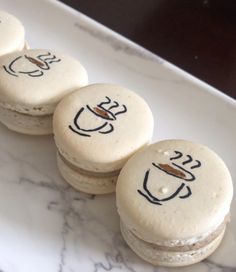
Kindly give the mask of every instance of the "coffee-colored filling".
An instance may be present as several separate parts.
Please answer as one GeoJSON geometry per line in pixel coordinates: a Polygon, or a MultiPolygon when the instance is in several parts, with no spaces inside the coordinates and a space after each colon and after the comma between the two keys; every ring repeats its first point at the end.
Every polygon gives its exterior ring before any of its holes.
{"type": "Polygon", "coordinates": [[[61,159],[67,166],[75,171],[80,173],[84,175],[103,178],[115,177],[119,175],[120,171],[120,170],[113,171],[109,172],[95,172],[86,170],[81,168],[77,166],[76,166],[70,162],[58,151],[58,153],[61,159]]]}
{"type": "MultiPolygon", "coordinates": [[[[38,118],[43,117],[41,118],[45,117],[49,117],[53,115],[49,113],[48,115],[48,113],[46,114],[34,115],[29,113],[17,111],[18,110],[14,110],[5,106],[1,104],[0,103],[0,107],[4,110],[5,110],[15,113],[19,115],[25,116],[29,116],[33,118],[36,117],[38,118]]],[[[40,111],[40,107],[36,108],[37,107],[32,108],[35,110],[38,109],[39,113],[40,111]]],[[[24,108],[25,111],[30,111],[31,109],[24,108]]]]}
{"type": "Polygon", "coordinates": [[[168,246],[163,246],[152,243],[147,242],[143,240],[136,236],[133,232],[129,230],[137,239],[142,240],[142,242],[146,243],[152,246],[154,250],[162,251],[175,252],[185,252],[190,251],[197,250],[204,247],[210,243],[214,240],[221,234],[225,227],[227,222],[229,221],[229,215],[227,215],[224,220],[217,229],[204,239],[195,243],[189,245],[173,246],[174,247],[168,246]]]}

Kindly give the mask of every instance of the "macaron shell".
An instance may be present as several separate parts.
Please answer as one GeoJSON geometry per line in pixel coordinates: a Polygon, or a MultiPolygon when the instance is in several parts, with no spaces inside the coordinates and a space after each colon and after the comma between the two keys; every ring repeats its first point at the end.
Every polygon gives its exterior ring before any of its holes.
{"type": "Polygon", "coordinates": [[[94,84],[79,90],[63,99],[56,109],[53,121],[54,132],[56,144],[61,154],[68,160],[75,165],[87,170],[97,172],[104,172],[108,171],[119,170],[130,156],[139,149],[148,144],[151,138],[153,130],[153,117],[150,109],[145,101],[133,92],[122,87],[109,84],[94,84]],[[104,103],[103,106],[111,109],[114,115],[119,112],[113,120],[108,120],[101,117],[95,112],[97,105],[104,103]],[[78,131],[78,125],[82,130],[78,131]]]}
{"type": "Polygon", "coordinates": [[[2,107],[28,114],[35,115],[43,115],[53,113],[56,105],[64,96],[78,88],[85,86],[88,82],[87,73],[82,65],[75,59],[67,55],[55,52],[51,50],[31,49],[6,55],[0,58],[0,103],[2,107]]]}
{"type": "Polygon", "coordinates": [[[25,32],[24,27],[20,21],[12,15],[3,11],[0,11],[0,38],[1,36],[0,43],[0,56],[3,55],[19,50],[20,50],[24,47],[25,37],[25,32]]]}
{"type": "Polygon", "coordinates": [[[225,217],[229,212],[233,191],[231,176],[225,164],[215,153],[205,146],[182,140],[167,140],[151,145],[146,149],[134,155],[127,163],[122,170],[118,178],[117,185],[117,205],[119,214],[129,229],[133,231],[138,237],[148,242],[160,244],[170,243],[175,244],[192,241],[194,237],[196,241],[213,230],[222,223],[225,217]],[[163,166],[171,164],[173,168],[178,169],[172,163],[178,164],[187,170],[185,178],[189,179],[193,178],[187,173],[190,172],[194,175],[194,180],[188,181],[176,176],[177,174],[172,172],[168,173],[169,169],[163,166]],[[155,200],[150,195],[159,199],[168,199],[160,202],[155,200]],[[192,167],[198,165],[197,161],[201,161],[201,166],[197,167],[192,167]],[[154,162],[159,168],[153,165],[154,162]],[[146,186],[147,191],[143,188],[146,186]],[[177,152],[181,152],[182,156],[177,152]]]}

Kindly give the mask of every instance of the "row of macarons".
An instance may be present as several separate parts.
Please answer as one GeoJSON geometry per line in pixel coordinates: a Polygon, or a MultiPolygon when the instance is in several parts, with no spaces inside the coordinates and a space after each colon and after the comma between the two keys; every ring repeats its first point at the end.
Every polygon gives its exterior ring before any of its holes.
{"type": "Polygon", "coordinates": [[[156,265],[177,266],[188,265],[202,260],[214,251],[222,240],[229,217],[230,206],[233,194],[232,180],[226,165],[219,156],[205,146],[182,140],[167,140],[149,145],[153,133],[154,119],[150,108],[143,98],[126,88],[111,84],[98,84],[88,85],[88,77],[85,68],[74,58],[51,50],[25,49],[24,27],[16,18],[4,12],[0,12],[0,34],[7,38],[0,45],[0,115],[0,121],[10,129],[22,133],[33,135],[43,135],[53,133],[58,151],[57,156],[58,168],[65,180],[76,189],[87,193],[98,194],[110,193],[116,191],[117,206],[121,221],[121,231],[125,240],[138,255],[147,261],[156,265]]]}
{"type": "MultiPolygon", "coordinates": [[[[88,77],[86,69],[78,60],[68,55],[51,50],[33,49],[26,49],[21,47],[14,47],[14,52],[9,52],[0,57],[0,121],[10,129],[17,132],[32,135],[45,135],[54,133],[55,141],[58,148],[58,158],[60,170],[67,181],[79,190],[90,193],[97,194],[114,192],[117,177],[120,170],[130,156],[150,142],[152,136],[154,123],[152,112],[145,101],[135,93],[123,87],[111,84],[98,84],[88,85],[88,77]]],[[[18,34],[18,44],[24,44],[23,27],[19,21],[11,15],[4,12],[0,12],[1,25],[0,30],[6,26],[15,26],[13,34],[18,34]]],[[[8,28],[8,38],[12,31],[8,28]]]]}

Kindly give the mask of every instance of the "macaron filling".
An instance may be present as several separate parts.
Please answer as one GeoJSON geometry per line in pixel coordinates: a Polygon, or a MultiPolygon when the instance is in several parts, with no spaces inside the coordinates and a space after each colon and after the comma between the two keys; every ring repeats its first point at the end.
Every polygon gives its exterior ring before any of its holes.
{"type": "Polygon", "coordinates": [[[75,165],[69,161],[58,151],[58,154],[61,160],[70,168],[75,171],[80,173],[84,175],[91,176],[98,178],[101,177],[101,178],[112,177],[117,177],[119,175],[120,171],[120,170],[113,171],[107,172],[99,172],[89,171],[87,170],[82,168],[75,165]]]}
{"type": "Polygon", "coordinates": [[[4,124],[9,128],[21,133],[24,133],[34,135],[34,134],[38,135],[51,134],[52,128],[52,114],[40,115],[32,115],[16,111],[0,106],[0,121],[4,124]]]}
{"type": "MultiPolygon", "coordinates": [[[[125,231],[131,232],[133,236],[142,241],[148,244],[157,250],[168,251],[179,252],[183,252],[188,251],[201,249],[221,235],[222,231],[223,233],[226,225],[229,220],[229,215],[227,215],[224,220],[216,229],[203,239],[199,240],[196,237],[196,242],[195,242],[191,244],[185,243],[187,244],[181,243],[181,245],[166,246],[166,243],[161,243],[157,244],[148,242],[141,239],[121,221],[121,225],[127,230],[125,231]]],[[[184,240],[187,241],[189,240],[184,240]]]]}
{"type": "Polygon", "coordinates": [[[98,194],[103,194],[110,193],[114,192],[118,175],[116,171],[103,173],[99,173],[85,170],[78,167],[73,164],[66,159],[57,151],[57,162],[59,170],[62,176],[72,187],[76,189],[87,193],[98,194]]]}
{"type": "Polygon", "coordinates": [[[132,250],[138,255],[147,261],[155,265],[172,266],[182,266],[189,265],[202,260],[208,256],[217,248],[221,241],[224,235],[225,229],[225,224],[218,228],[216,233],[200,244],[196,244],[189,247],[185,248],[185,246],[181,247],[163,247],[155,244],[149,243],[141,239],[134,235],[132,231],[128,230],[126,226],[121,222],[121,232],[125,240],[132,250]]]}

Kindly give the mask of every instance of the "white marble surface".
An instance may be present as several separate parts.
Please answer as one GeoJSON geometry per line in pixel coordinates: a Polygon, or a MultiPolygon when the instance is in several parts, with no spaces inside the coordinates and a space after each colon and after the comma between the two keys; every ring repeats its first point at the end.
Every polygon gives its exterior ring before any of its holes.
{"type": "MultiPolygon", "coordinates": [[[[52,137],[31,137],[13,133],[0,124],[0,232],[1,236],[0,251],[0,272],[100,272],[104,271],[159,272],[167,272],[173,270],[187,272],[207,272],[236,271],[236,202],[234,197],[232,212],[232,219],[223,242],[219,249],[208,260],[193,266],[179,269],[155,268],[138,258],[124,243],[119,230],[119,219],[116,212],[114,195],[104,196],[92,196],[76,192],[64,183],[57,170],[55,158],[55,147],[52,137]]],[[[236,176],[235,160],[236,150],[235,140],[236,136],[236,102],[164,61],[71,9],[55,1],[37,0],[0,0],[0,7],[18,16],[26,26],[27,39],[32,47],[51,48],[67,52],[81,60],[88,70],[90,82],[109,82],[122,84],[138,92],[149,102],[155,116],[156,126],[154,140],[169,138],[184,138],[207,144],[221,155],[229,166],[234,180],[236,176]]]]}

